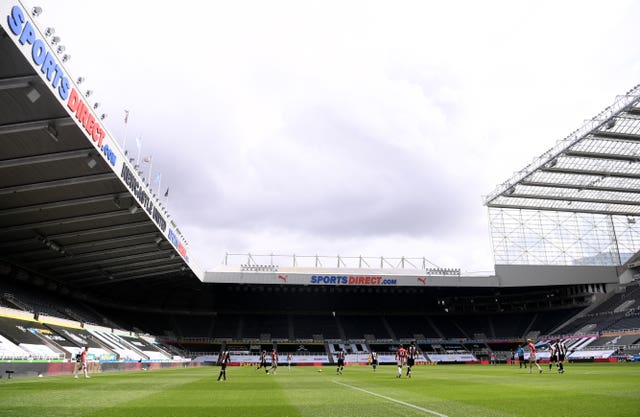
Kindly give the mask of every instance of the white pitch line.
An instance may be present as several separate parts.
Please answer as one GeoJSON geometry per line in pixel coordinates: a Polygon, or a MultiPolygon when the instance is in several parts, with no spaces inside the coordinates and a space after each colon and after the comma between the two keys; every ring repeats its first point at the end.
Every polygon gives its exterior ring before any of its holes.
{"type": "Polygon", "coordinates": [[[347,387],[356,390],[393,402],[403,405],[407,407],[413,408],[423,412],[435,415],[441,417],[448,417],[447,415],[409,403],[386,396],[379,394],[354,386],[333,380],[333,383],[347,387]]]}

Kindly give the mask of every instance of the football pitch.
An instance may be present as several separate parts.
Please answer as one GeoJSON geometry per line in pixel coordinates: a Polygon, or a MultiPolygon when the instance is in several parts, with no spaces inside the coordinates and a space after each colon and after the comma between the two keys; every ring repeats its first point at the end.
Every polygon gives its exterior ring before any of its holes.
{"type": "Polygon", "coordinates": [[[228,417],[251,416],[301,417],[342,416],[365,417],[430,416],[464,417],[481,416],[503,417],[524,416],[602,417],[621,416],[636,417],[640,415],[640,364],[631,363],[609,364],[566,364],[566,373],[560,374],[543,364],[544,372],[531,374],[512,365],[459,365],[415,366],[412,378],[397,378],[395,366],[382,366],[374,373],[370,366],[346,366],[343,375],[336,375],[335,368],[326,366],[321,373],[317,367],[280,367],[276,375],[268,375],[251,367],[228,367],[228,381],[217,382],[219,367],[103,373],[75,380],[70,375],[38,378],[32,377],[0,380],[0,416],[223,416],[228,417]]]}

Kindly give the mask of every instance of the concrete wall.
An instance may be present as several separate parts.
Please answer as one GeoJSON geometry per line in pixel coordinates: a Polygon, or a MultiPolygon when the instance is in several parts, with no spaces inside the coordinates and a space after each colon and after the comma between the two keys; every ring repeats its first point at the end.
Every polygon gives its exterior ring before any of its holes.
{"type": "Polygon", "coordinates": [[[583,284],[619,284],[619,277],[615,266],[558,266],[536,265],[495,265],[497,281],[499,286],[504,287],[537,286],[583,284]]]}

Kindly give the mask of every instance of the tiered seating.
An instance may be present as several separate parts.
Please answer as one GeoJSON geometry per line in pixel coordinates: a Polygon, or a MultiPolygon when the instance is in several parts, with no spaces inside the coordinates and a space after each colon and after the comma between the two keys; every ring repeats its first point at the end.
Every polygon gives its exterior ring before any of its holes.
{"type": "Polygon", "coordinates": [[[211,316],[191,315],[187,316],[177,315],[175,317],[176,333],[182,335],[182,337],[208,337],[209,329],[211,328],[213,317],[211,316]]]}
{"type": "Polygon", "coordinates": [[[447,338],[455,339],[468,338],[469,336],[462,331],[457,325],[454,318],[451,318],[447,316],[440,316],[436,317],[431,317],[439,331],[447,338]]]}
{"type": "Polygon", "coordinates": [[[490,317],[491,322],[493,323],[494,333],[491,337],[500,338],[505,338],[522,337],[532,320],[534,315],[531,313],[510,313],[506,314],[494,315],[490,317]]]}
{"type": "MultiPolygon", "coordinates": [[[[215,338],[228,339],[239,338],[241,329],[240,325],[244,322],[242,316],[238,315],[224,315],[218,314],[214,319],[212,330],[207,336],[215,338]]],[[[258,334],[254,337],[257,338],[258,334]]]]}
{"type": "Polygon", "coordinates": [[[340,316],[340,320],[347,339],[363,339],[365,333],[374,335],[377,338],[384,339],[391,338],[384,326],[380,316],[340,316]]]}
{"type": "Polygon", "coordinates": [[[403,316],[387,315],[385,318],[395,335],[399,339],[414,339],[416,334],[421,334],[426,338],[439,338],[440,336],[425,317],[421,315],[417,316],[403,316]]]}
{"type": "Polygon", "coordinates": [[[322,334],[325,339],[339,339],[341,338],[335,318],[329,314],[324,315],[293,315],[294,337],[298,339],[312,339],[314,334],[322,334]]]}
{"type": "Polygon", "coordinates": [[[251,315],[244,315],[241,338],[255,338],[261,335],[269,334],[271,339],[283,339],[288,338],[288,318],[284,315],[260,315],[255,314],[251,315]]]}

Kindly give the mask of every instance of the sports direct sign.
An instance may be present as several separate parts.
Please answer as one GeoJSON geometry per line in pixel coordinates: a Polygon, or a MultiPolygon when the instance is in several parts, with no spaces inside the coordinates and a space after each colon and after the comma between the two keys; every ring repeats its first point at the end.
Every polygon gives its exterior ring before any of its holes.
{"type": "Polygon", "coordinates": [[[105,130],[75,88],[72,87],[72,83],[62,67],[58,63],[56,57],[34,26],[27,18],[26,12],[20,6],[14,5],[7,16],[8,32],[16,37],[21,45],[30,49],[31,62],[37,67],[59,99],[66,104],[69,110],[74,113],[86,132],[99,149],[101,148],[106,135],[105,130]]]}

